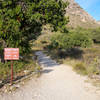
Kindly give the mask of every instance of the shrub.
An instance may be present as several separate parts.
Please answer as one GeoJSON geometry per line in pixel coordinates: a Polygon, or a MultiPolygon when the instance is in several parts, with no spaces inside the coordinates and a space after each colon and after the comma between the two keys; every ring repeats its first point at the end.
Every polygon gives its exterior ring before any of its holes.
{"type": "Polygon", "coordinates": [[[55,49],[59,49],[59,48],[63,49],[67,49],[66,50],[71,48],[78,47],[87,47],[91,46],[93,42],[92,43],[92,39],[89,39],[91,38],[87,35],[80,32],[81,33],[72,32],[70,33],[66,34],[68,33],[56,33],[52,36],[51,40],[51,44],[50,45],[52,46],[49,46],[55,49]]]}
{"type": "Polygon", "coordinates": [[[72,68],[75,70],[77,71],[75,72],[81,73],[79,74],[86,75],[87,74],[87,70],[85,64],[81,62],[79,63],[78,63],[72,68]]]}
{"type": "Polygon", "coordinates": [[[95,42],[100,42],[100,28],[96,28],[98,29],[94,29],[90,32],[92,33],[92,38],[94,41],[95,42]]]}
{"type": "MultiPolygon", "coordinates": [[[[24,70],[34,71],[36,66],[35,64],[36,63],[30,60],[26,61],[20,61],[22,60],[18,61],[14,61],[13,63],[13,67],[14,75],[16,75],[18,73],[22,72],[24,70]]],[[[9,62],[7,62],[4,64],[5,63],[0,63],[0,80],[8,79],[9,76],[10,78],[11,72],[11,62],[7,61],[9,62]]],[[[23,74],[24,74],[24,73],[23,72],[23,74]]]]}
{"type": "Polygon", "coordinates": [[[91,63],[87,65],[86,63],[82,63],[82,62],[75,64],[75,66],[73,68],[75,71],[79,73],[85,75],[83,74],[88,74],[89,76],[96,75],[100,75],[100,68],[99,67],[100,63],[97,57],[95,58],[94,59],[91,63]],[[86,68],[86,66],[87,66],[87,67],[86,68]]]}
{"type": "Polygon", "coordinates": [[[93,74],[96,75],[100,74],[100,59],[98,57],[94,58],[94,59],[90,65],[90,68],[89,66],[87,70],[89,75],[93,74]]]}
{"type": "Polygon", "coordinates": [[[7,78],[7,77],[10,72],[9,68],[10,69],[9,67],[10,63],[4,63],[6,64],[0,63],[0,79],[3,79],[7,78]]]}
{"type": "Polygon", "coordinates": [[[81,33],[71,33],[71,36],[73,40],[74,44],[74,46],[82,47],[86,47],[84,48],[91,46],[93,42],[91,38],[86,34],[79,32],[81,33]]]}
{"type": "Polygon", "coordinates": [[[94,66],[89,66],[87,69],[88,76],[89,75],[96,75],[100,74],[100,70],[96,67],[94,66]]]}

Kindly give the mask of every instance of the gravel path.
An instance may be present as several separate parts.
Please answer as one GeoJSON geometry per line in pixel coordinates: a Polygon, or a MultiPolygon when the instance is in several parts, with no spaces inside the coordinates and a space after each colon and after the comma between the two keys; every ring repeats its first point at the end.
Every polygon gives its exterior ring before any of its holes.
{"type": "Polygon", "coordinates": [[[39,64],[44,68],[43,73],[41,77],[37,79],[31,79],[26,85],[21,87],[21,88],[14,92],[10,94],[6,94],[0,95],[0,100],[100,100],[100,91],[97,91],[96,87],[93,86],[89,83],[85,82],[86,79],[87,81],[87,77],[83,77],[79,75],[72,71],[71,67],[70,67],[66,65],[60,65],[56,63],[56,62],[52,60],[40,51],[38,52],[36,52],[36,54],[38,57],[39,64]]]}

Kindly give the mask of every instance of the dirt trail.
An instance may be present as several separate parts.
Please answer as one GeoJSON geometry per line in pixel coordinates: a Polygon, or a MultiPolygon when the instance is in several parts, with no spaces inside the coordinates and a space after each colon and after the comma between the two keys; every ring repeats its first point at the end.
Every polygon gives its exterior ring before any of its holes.
{"type": "Polygon", "coordinates": [[[57,64],[54,60],[52,60],[40,51],[38,52],[36,52],[36,54],[38,57],[39,64],[43,67],[43,73],[41,77],[37,79],[31,79],[27,84],[16,91],[10,94],[4,94],[0,96],[0,100],[100,100],[100,91],[97,91],[96,87],[93,86],[89,83],[85,82],[86,79],[87,81],[87,77],[83,77],[79,75],[72,71],[71,67],[70,67],[66,65],[61,65],[57,64]]]}

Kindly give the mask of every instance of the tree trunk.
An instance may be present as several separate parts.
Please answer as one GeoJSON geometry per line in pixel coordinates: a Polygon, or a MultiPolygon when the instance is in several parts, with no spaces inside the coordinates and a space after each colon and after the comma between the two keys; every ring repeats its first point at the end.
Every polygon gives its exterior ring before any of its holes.
{"type": "Polygon", "coordinates": [[[4,54],[3,49],[0,55],[0,62],[3,63],[5,62],[4,58],[4,54]]]}
{"type": "Polygon", "coordinates": [[[5,40],[1,40],[0,43],[0,44],[2,48],[0,51],[0,62],[5,63],[4,56],[4,48],[8,47],[7,46],[5,40]]]}

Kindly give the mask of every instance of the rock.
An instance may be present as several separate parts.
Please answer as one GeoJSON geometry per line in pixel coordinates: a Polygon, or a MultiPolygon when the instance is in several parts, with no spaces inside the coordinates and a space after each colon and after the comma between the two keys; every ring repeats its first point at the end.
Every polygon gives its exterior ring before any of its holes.
{"type": "Polygon", "coordinates": [[[10,90],[13,90],[14,86],[12,86],[11,85],[10,90]]]}
{"type": "Polygon", "coordinates": [[[6,93],[9,91],[6,89],[3,91],[6,93]]]}
{"type": "Polygon", "coordinates": [[[0,81],[0,89],[3,85],[3,81],[0,81]]]}
{"type": "Polygon", "coordinates": [[[20,88],[20,85],[19,84],[14,86],[17,88],[20,88]]]}
{"type": "Polygon", "coordinates": [[[23,86],[25,83],[26,82],[22,82],[23,86]]]}
{"type": "Polygon", "coordinates": [[[93,79],[100,80],[100,75],[92,75],[91,78],[93,79]]]}
{"type": "Polygon", "coordinates": [[[29,70],[24,70],[25,75],[29,73],[29,70]]]}
{"type": "Polygon", "coordinates": [[[0,83],[1,85],[3,81],[0,81],[0,83]]]}
{"type": "Polygon", "coordinates": [[[20,55],[20,59],[23,59],[25,57],[21,56],[20,55]]]}

